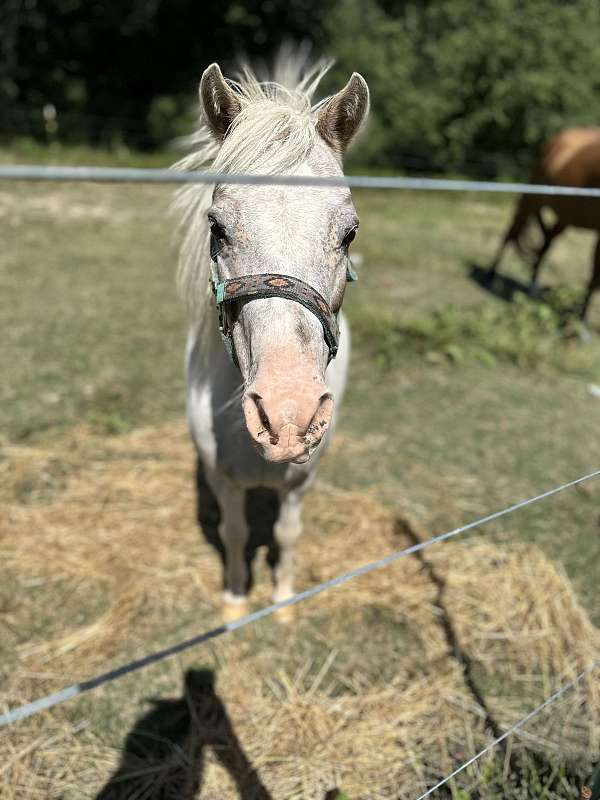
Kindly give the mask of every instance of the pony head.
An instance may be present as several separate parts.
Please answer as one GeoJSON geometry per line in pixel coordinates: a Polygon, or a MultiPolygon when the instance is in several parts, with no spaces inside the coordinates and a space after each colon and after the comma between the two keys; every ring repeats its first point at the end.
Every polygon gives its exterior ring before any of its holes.
{"type": "MultiPolygon", "coordinates": [[[[242,405],[248,432],[267,461],[301,463],[309,459],[331,423],[334,399],[327,385],[327,367],[333,351],[317,306],[328,312],[334,321],[342,305],[349,264],[348,249],[359,225],[348,186],[235,185],[216,182],[207,203],[188,204],[188,211],[206,227],[204,258],[208,260],[208,269],[189,268],[199,236],[183,242],[185,294],[198,293],[205,301],[211,273],[214,282],[233,287],[269,274],[272,284],[300,286],[315,299],[314,305],[289,296],[239,296],[226,306],[228,336],[244,383],[242,405]]],[[[237,82],[225,80],[217,63],[210,65],[201,78],[199,93],[204,122],[203,136],[215,153],[210,167],[216,172],[342,177],[342,157],[358,131],[368,111],[369,95],[366,82],[356,72],[339,92],[314,106],[311,98],[327,67],[316,67],[289,87],[277,81],[261,82],[247,69],[237,82]]]]}

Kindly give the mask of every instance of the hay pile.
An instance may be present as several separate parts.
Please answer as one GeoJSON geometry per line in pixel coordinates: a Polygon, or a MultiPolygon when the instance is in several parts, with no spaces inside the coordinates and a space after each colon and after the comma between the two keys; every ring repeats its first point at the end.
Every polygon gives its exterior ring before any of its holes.
{"type": "MultiPolygon", "coordinates": [[[[502,729],[590,662],[600,649],[600,636],[578,604],[567,578],[534,547],[500,548],[473,537],[434,547],[301,605],[291,628],[269,621],[152,668],[77,701],[10,728],[0,739],[0,793],[3,798],[193,798],[321,799],[332,786],[342,786],[349,796],[412,798],[489,740],[490,718],[502,729]],[[130,747],[137,722],[154,723],[164,714],[153,745],[130,747]],[[186,731],[177,739],[168,714],[186,722],[186,731]],[[130,778],[101,792],[118,769],[130,778]],[[478,704],[469,681],[475,679],[487,707],[478,704]]],[[[13,706],[219,623],[220,564],[213,550],[200,538],[194,522],[193,455],[182,425],[168,425],[107,440],[82,427],[53,448],[5,446],[0,463],[0,564],[1,627],[0,704],[13,706]]],[[[298,547],[298,587],[304,587],[403,546],[424,533],[363,494],[348,494],[320,485],[305,509],[306,531],[298,547]]],[[[523,741],[530,747],[590,760],[598,756],[600,717],[599,681],[589,680],[552,711],[531,724],[523,741]]],[[[253,603],[266,604],[270,590],[266,566],[258,564],[253,603]]]]}

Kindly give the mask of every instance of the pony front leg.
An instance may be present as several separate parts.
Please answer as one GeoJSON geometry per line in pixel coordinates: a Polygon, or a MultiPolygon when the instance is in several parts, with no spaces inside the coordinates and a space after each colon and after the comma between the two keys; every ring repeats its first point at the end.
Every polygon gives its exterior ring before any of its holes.
{"type": "MultiPolygon", "coordinates": [[[[293,491],[281,495],[281,505],[279,515],[274,527],[274,538],[279,547],[279,557],[274,569],[274,584],[273,601],[277,602],[287,599],[294,594],[294,576],[295,544],[302,531],[302,510],[303,494],[297,491],[293,491]]],[[[279,612],[280,618],[292,618],[294,610],[291,606],[279,612]]]]}
{"type": "Polygon", "coordinates": [[[225,549],[225,568],[223,600],[224,604],[224,613],[227,619],[235,619],[247,613],[248,609],[247,595],[248,581],[248,570],[245,554],[245,549],[249,534],[249,530],[245,514],[245,492],[227,483],[219,487],[218,497],[221,513],[221,522],[219,526],[219,534],[225,549]]]}

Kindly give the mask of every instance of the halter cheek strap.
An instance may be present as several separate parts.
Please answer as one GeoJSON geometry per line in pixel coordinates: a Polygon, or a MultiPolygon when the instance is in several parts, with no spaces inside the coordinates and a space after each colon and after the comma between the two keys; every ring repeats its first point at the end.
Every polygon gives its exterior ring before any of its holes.
{"type": "MultiPolygon", "coordinates": [[[[300,279],[278,273],[265,273],[241,276],[223,281],[219,281],[213,269],[212,284],[219,316],[219,328],[226,348],[234,364],[239,367],[233,342],[232,329],[229,318],[228,305],[238,299],[250,300],[274,297],[281,297],[301,304],[317,317],[321,323],[325,340],[329,349],[328,363],[336,356],[339,344],[339,328],[336,315],[318,291],[300,279]]],[[[346,278],[348,282],[357,280],[357,276],[348,258],[346,278]]]]}
{"type": "Polygon", "coordinates": [[[353,268],[351,260],[348,256],[347,258],[346,275],[346,282],[354,282],[358,280],[358,275],[353,268]]]}

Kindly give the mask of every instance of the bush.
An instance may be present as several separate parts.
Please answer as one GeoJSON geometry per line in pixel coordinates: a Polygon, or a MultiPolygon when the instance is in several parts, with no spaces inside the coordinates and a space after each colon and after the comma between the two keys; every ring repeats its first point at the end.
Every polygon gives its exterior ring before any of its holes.
{"type": "Polygon", "coordinates": [[[412,353],[424,356],[431,362],[459,364],[467,362],[477,362],[490,367],[499,361],[511,363],[526,369],[536,368],[542,365],[556,366],[570,371],[587,373],[586,354],[575,345],[583,329],[576,316],[580,292],[564,285],[546,293],[543,302],[535,301],[524,295],[517,295],[512,304],[465,308],[449,305],[432,313],[402,320],[382,317],[381,313],[363,315],[352,322],[354,336],[359,345],[368,349],[381,369],[386,370],[396,367],[400,360],[412,353]]]}
{"type": "Polygon", "coordinates": [[[547,136],[566,125],[596,124],[600,116],[600,50],[596,45],[600,30],[600,5],[593,0],[530,0],[526,4],[518,0],[439,0],[430,3],[414,0],[342,0],[329,17],[329,31],[339,65],[339,78],[355,69],[363,72],[371,87],[374,122],[357,155],[382,164],[401,161],[408,154],[439,169],[468,167],[473,158],[490,151],[508,160],[524,150],[531,155],[547,136]]]}
{"type": "Polygon", "coordinates": [[[189,96],[158,96],[151,103],[147,118],[149,135],[153,141],[164,143],[189,134],[193,131],[197,110],[189,96]]]}

